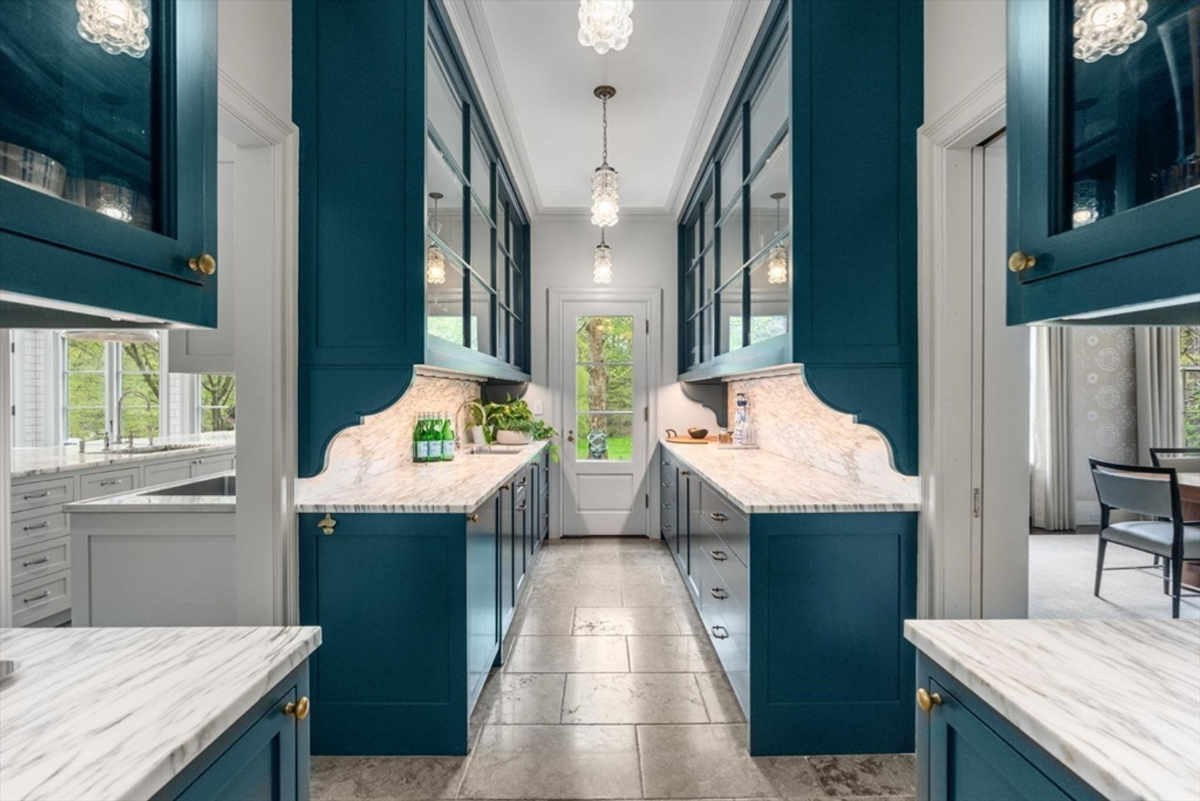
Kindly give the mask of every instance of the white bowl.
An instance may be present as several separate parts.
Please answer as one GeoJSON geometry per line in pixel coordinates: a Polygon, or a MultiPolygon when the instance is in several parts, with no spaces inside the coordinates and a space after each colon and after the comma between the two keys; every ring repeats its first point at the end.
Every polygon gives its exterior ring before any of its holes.
{"type": "Polygon", "coordinates": [[[495,437],[495,441],[500,444],[509,445],[521,445],[530,444],[533,438],[531,433],[505,430],[498,430],[495,437]]]}

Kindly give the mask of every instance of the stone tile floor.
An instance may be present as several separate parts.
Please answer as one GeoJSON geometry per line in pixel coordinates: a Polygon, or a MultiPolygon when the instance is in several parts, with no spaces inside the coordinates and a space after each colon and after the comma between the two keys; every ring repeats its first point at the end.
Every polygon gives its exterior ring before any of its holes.
{"type": "Polygon", "coordinates": [[[543,548],[509,635],[507,663],[490,675],[472,719],[473,746],[468,757],[312,757],[312,801],[409,801],[413,799],[826,799],[873,801],[912,799],[916,792],[913,755],[751,758],[745,751],[746,723],[665,544],[650,540],[589,538],[551,541],[543,548]]]}

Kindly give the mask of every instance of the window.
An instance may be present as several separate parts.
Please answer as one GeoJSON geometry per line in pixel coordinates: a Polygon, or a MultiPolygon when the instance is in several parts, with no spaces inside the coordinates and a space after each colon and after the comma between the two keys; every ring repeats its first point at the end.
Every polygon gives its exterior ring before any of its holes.
{"type": "Polygon", "coordinates": [[[106,430],[107,420],[107,397],[106,378],[107,349],[105,343],[63,339],[63,417],[62,421],[63,439],[75,440],[101,437],[106,430]]]}
{"type": "Polygon", "coordinates": [[[1184,447],[1200,448],[1200,326],[1182,327],[1180,331],[1181,345],[1181,364],[1183,391],[1184,447]]]}
{"type": "Polygon", "coordinates": [[[132,343],[116,344],[115,349],[119,355],[117,385],[120,389],[117,400],[120,404],[121,415],[120,432],[125,438],[132,434],[135,438],[158,437],[160,432],[160,384],[159,341],[149,343],[132,343]]]}
{"type": "Polygon", "coordinates": [[[576,429],[580,434],[576,446],[576,458],[581,461],[590,460],[629,461],[632,457],[634,412],[633,317],[621,316],[581,317],[576,319],[576,429]]]}
{"type": "Polygon", "coordinates": [[[198,409],[198,424],[195,430],[203,432],[234,431],[235,425],[236,389],[234,376],[225,374],[202,374],[198,377],[200,393],[198,409]]]}

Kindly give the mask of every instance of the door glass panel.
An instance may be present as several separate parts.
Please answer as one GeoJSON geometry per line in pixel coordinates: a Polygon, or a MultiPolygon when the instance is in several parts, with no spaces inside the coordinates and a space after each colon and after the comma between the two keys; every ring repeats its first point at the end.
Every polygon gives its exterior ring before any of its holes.
{"type": "Polygon", "coordinates": [[[743,228],[743,213],[742,208],[739,204],[734,210],[722,223],[719,229],[720,251],[719,278],[722,282],[727,279],[743,266],[745,262],[743,244],[744,235],[743,228]]]}
{"type": "Polygon", "coordinates": [[[471,250],[470,263],[473,271],[479,279],[489,286],[492,282],[492,228],[489,220],[475,198],[475,202],[471,202],[471,250]]]}
{"type": "Polygon", "coordinates": [[[434,129],[456,164],[461,167],[465,164],[462,157],[463,117],[462,104],[453,90],[436,56],[431,49],[427,47],[426,54],[427,98],[426,102],[428,125],[434,129]]]}
{"type": "MultiPolygon", "coordinates": [[[[426,307],[427,331],[429,335],[457,345],[463,345],[463,274],[457,263],[451,258],[443,253],[440,260],[444,265],[445,280],[441,283],[433,284],[426,282],[426,307]]],[[[430,241],[427,248],[427,261],[437,258],[437,246],[430,241]]]]}
{"type": "Polygon", "coordinates": [[[150,230],[162,231],[160,161],[163,147],[158,134],[161,121],[155,74],[161,70],[165,45],[154,22],[162,7],[152,2],[132,19],[134,35],[125,39],[124,49],[98,43],[93,31],[70,0],[4,0],[0,5],[0,86],[4,101],[0,117],[0,178],[92,209],[116,221],[150,230]]]}
{"type": "Polygon", "coordinates": [[[512,269],[511,262],[502,253],[498,252],[497,257],[496,280],[496,289],[498,300],[510,309],[512,308],[512,299],[508,292],[509,286],[508,276],[512,269]]]}
{"type": "Polygon", "coordinates": [[[461,257],[465,257],[463,237],[463,185],[449,165],[444,156],[431,140],[427,140],[426,157],[426,184],[429,230],[436,235],[453,251],[461,257]],[[434,199],[438,202],[435,216],[434,212],[434,199]]]}
{"type": "Polygon", "coordinates": [[[790,50],[789,41],[785,40],[776,55],[770,71],[751,106],[750,119],[750,156],[752,165],[756,164],[772,140],[788,119],[790,107],[790,50]]]}
{"type": "Polygon", "coordinates": [[[784,137],[751,182],[750,197],[750,253],[752,257],[771,244],[790,224],[789,194],[791,178],[790,149],[788,137],[784,137]]]}
{"type": "Polygon", "coordinates": [[[498,245],[511,255],[512,251],[508,238],[509,223],[507,202],[502,199],[498,204],[497,213],[497,221],[498,245]]]}
{"type": "Polygon", "coordinates": [[[700,344],[701,362],[706,362],[713,358],[713,344],[714,340],[713,333],[713,322],[714,304],[709,304],[703,308],[700,320],[700,344]]]}
{"type": "MultiPolygon", "coordinates": [[[[1065,155],[1062,230],[1083,227],[1105,217],[1200,186],[1200,57],[1197,50],[1200,37],[1200,0],[1182,0],[1178,2],[1149,2],[1143,17],[1146,32],[1121,53],[1090,50],[1073,35],[1075,20],[1071,3],[1061,3],[1065,26],[1060,50],[1066,73],[1063,109],[1069,146],[1065,155]]],[[[1091,17],[1084,17],[1079,24],[1087,26],[1091,17]]]]}
{"type": "Polygon", "coordinates": [[[518,317],[524,319],[528,316],[525,301],[525,281],[524,272],[516,267],[516,265],[512,265],[510,279],[511,283],[510,288],[510,296],[512,303],[512,308],[518,317]]]}
{"type": "Polygon", "coordinates": [[[633,332],[634,318],[630,316],[576,317],[576,408],[577,456],[578,460],[613,460],[628,461],[632,459],[634,376],[633,365],[633,332]]]}
{"type": "Polygon", "coordinates": [[[480,141],[477,133],[473,131],[471,138],[471,153],[470,182],[474,191],[483,201],[486,209],[490,204],[490,189],[491,163],[486,150],[480,141]]]}
{"type": "Polygon", "coordinates": [[[740,189],[744,178],[742,136],[740,130],[733,138],[721,161],[720,178],[721,210],[727,209],[731,202],[740,196],[740,189]]]}
{"type": "Polygon", "coordinates": [[[496,345],[496,356],[500,361],[507,362],[509,351],[509,314],[503,310],[499,310],[497,314],[499,324],[496,345]]]}
{"type": "Polygon", "coordinates": [[[478,281],[470,280],[470,321],[469,325],[470,341],[469,347],[482,353],[491,354],[493,350],[492,345],[492,304],[493,294],[485,285],[478,281]]]}
{"type": "Polygon", "coordinates": [[[744,281],[740,270],[736,277],[721,289],[719,296],[720,317],[719,324],[719,352],[723,353],[737,350],[743,347],[742,318],[743,288],[744,281]]]}
{"type": "Polygon", "coordinates": [[[690,319],[686,325],[685,330],[685,364],[688,366],[693,366],[698,364],[700,359],[699,342],[699,331],[700,319],[698,315],[690,319]]]}
{"type": "Polygon", "coordinates": [[[787,332],[791,290],[791,259],[789,238],[785,238],[759,257],[751,267],[750,282],[751,311],[749,337],[751,345],[787,332]]]}

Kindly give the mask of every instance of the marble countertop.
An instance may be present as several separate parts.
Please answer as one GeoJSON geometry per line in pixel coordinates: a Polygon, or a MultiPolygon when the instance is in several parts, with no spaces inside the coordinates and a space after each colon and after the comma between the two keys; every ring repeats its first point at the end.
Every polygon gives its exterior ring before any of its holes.
{"type": "Polygon", "coordinates": [[[339,485],[323,476],[297,480],[295,510],[304,513],[469,513],[474,511],[506,481],[539,456],[548,445],[547,441],[536,441],[513,453],[483,455],[459,452],[453,461],[437,463],[407,463],[402,467],[339,485]]]}
{"type": "Polygon", "coordinates": [[[920,505],[916,487],[910,497],[847,477],[809,466],[764,450],[723,449],[712,443],[701,445],[678,445],[662,440],[661,445],[678,461],[721,492],[736,506],[746,513],[900,512],[919,511],[920,505]]]}
{"type": "Polygon", "coordinates": [[[128,464],[143,461],[157,461],[188,457],[207,452],[234,449],[236,444],[235,432],[211,432],[203,434],[167,437],[157,440],[156,444],[179,446],[169,450],[150,453],[128,454],[101,451],[99,443],[93,443],[84,454],[79,454],[77,445],[29,448],[12,448],[11,453],[11,477],[15,480],[30,477],[48,475],[128,464]]]}
{"type": "Polygon", "coordinates": [[[0,656],[20,662],[20,671],[0,685],[0,794],[5,799],[76,799],[144,799],[152,796],[320,645],[322,632],[318,627],[148,628],[0,629],[0,656]]]}
{"type": "Polygon", "coordinates": [[[168,494],[171,488],[193,484],[202,481],[235,477],[237,471],[226,471],[139,489],[128,493],[69,503],[63,506],[63,511],[69,514],[146,512],[167,513],[182,512],[231,513],[236,511],[236,495],[224,495],[168,494]]]}
{"type": "Polygon", "coordinates": [[[1200,626],[1195,621],[1173,620],[959,620],[951,621],[906,621],[905,635],[914,645],[1096,790],[1109,799],[1193,799],[1200,785],[1200,626]]]}

